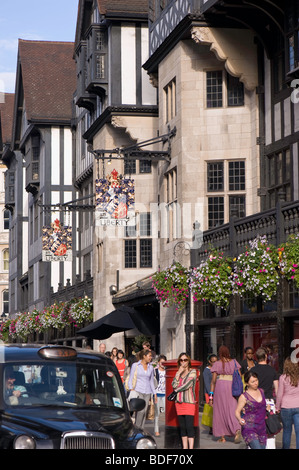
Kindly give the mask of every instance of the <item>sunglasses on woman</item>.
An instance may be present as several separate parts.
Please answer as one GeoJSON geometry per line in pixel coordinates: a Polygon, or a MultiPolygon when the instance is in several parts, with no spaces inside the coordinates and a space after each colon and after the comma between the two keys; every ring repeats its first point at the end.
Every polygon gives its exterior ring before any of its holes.
{"type": "Polygon", "coordinates": [[[180,362],[188,362],[188,359],[180,359],[180,362]]]}

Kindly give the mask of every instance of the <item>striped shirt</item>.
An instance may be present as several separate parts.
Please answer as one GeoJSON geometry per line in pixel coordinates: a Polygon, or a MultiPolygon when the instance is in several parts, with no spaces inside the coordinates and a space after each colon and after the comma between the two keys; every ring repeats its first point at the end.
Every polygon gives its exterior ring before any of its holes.
{"type": "Polygon", "coordinates": [[[177,372],[172,382],[172,387],[177,393],[176,401],[180,403],[189,403],[196,404],[195,392],[196,374],[196,370],[192,369],[184,378],[180,377],[177,372]]]}

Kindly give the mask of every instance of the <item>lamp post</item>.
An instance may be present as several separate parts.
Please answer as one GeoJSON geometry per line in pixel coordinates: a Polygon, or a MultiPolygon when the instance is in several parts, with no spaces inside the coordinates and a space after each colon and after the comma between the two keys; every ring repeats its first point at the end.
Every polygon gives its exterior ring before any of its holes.
{"type": "MultiPolygon", "coordinates": [[[[201,247],[203,240],[203,232],[199,229],[200,225],[198,221],[193,224],[192,241],[192,247],[188,242],[184,241],[180,241],[175,244],[173,251],[174,261],[176,261],[176,258],[183,260],[183,258],[189,255],[189,259],[188,264],[190,267],[190,254],[191,250],[199,249],[201,247]]],[[[191,357],[191,334],[193,325],[191,323],[191,290],[189,286],[189,293],[186,304],[185,331],[186,353],[191,357]]]]}

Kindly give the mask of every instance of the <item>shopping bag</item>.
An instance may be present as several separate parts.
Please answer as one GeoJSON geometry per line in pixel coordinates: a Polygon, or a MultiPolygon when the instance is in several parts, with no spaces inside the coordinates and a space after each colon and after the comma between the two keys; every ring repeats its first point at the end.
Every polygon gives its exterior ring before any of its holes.
{"type": "Polygon", "coordinates": [[[154,418],[154,404],[153,400],[150,400],[149,403],[147,410],[147,412],[146,419],[149,420],[153,420],[154,418]]]}
{"type": "Polygon", "coordinates": [[[210,427],[212,427],[213,423],[213,408],[212,406],[208,404],[204,404],[204,405],[201,424],[210,427]]]}
{"type": "Polygon", "coordinates": [[[232,382],[232,395],[236,398],[238,398],[243,392],[243,384],[242,379],[239,372],[237,368],[236,361],[234,361],[235,363],[235,368],[233,373],[232,382]]]}
{"type": "Polygon", "coordinates": [[[283,426],[282,423],[281,417],[279,413],[274,413],[267,411],[266,414],[266,427],[267,435],[269,436],[273,436],[277,434],[281,431],[283,426]]]}

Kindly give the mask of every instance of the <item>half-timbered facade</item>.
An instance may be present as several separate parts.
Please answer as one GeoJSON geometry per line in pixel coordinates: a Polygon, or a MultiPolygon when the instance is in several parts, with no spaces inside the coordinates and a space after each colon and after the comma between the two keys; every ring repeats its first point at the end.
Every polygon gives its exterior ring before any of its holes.
{"type": "Polygon", "coordinates": [[[5,184],[6,180],[5,176],[7,168],[3,162],[9,150],[12,134],[12,120],[14,100],[14,94],[10,93],[0,93],[0,158],[1,162],[0,167],[0,306],[1,318],[5,319],[9,312],[9,239],[10,217],[10,212],[6,205],[6,193],[8,189],[5,184]]]}
{"type": "MultiPolygon", "coordinates": [[[[44,226],[50,226],[56,217],[64,225],[76,226],[72,215],[66,221],[65,214],[57,206],[75,199],[76,194],[73,186],[72,161],[72,132],[71,128],[72,108],[72,96],[76,86],[75,69],[73,58],[73,43],[60,43],[56,42],[19,40],[17,71],[11,145],[4,161],[7,167],[6,180],[6,206],[10,211],[10,271],[9,286],[11,315],[34,308],[41,309],[50,303],[52,290],[56,291],[67,283],[67,279],[74,280],[76,273],[76,256],[70,261],[62,263],[57,261],[45,262],[42,257],[42,230],[44,226]]],[[[74,245],[76,240],[74,229],[74,245]]]]}
{"type": "MultiPolygon", "coordinates": [[[[88,268],[92,273],[94,281],[94,316],[95,320],[114,310],[112,297],[115,292],[122,289],[155,271],[157,264],[157,240],[152,236],[150,210],[150,202],[156,202],[156,178],[157,164],[148,159],[129,161],[117,157],[116,149],[132,146],[157,136],[158,123],[156,90],[151,86],[147,72],[141,67],[148,57],[148,13],[147,2],[119,1],[108,2],[101,0],[95,1],[83,0],[79,3],[74,56],[76,61],[77,87],[74,98],[76,123],[75,183],[79,191],[79,196],[91,210],[95,200],[90,197],[95,191],[95,180],[107,178],[114,171],[123,176],[134,180],[135,194],[136,225],[129,227],[100,226],[93,213],[89,208],[80,214],[80,265],[83,272],[88,268]]],[[[118,347],[123,347],[123,334],[119,339],[113,338],[107,342],[118,342],[118,347]]],[[[157,304],[152,292],[151,300],[155,303],[155,315],[157,315],[157,304]]],[[[145,302],[140,302],[141,313],[145,302]]]]}

